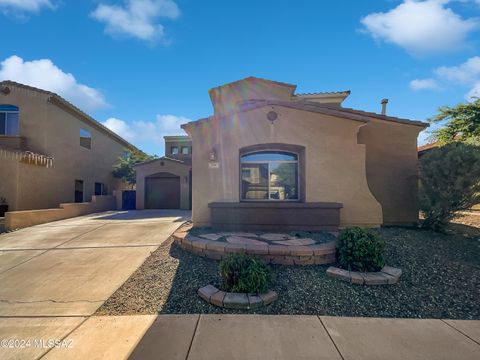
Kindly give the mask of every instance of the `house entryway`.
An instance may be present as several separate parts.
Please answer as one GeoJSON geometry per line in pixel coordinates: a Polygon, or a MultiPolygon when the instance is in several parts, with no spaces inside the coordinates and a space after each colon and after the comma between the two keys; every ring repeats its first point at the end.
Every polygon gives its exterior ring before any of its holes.
{"type": "Polygon", "coordinates": [[[180,177],[169,173],[160,173],[150,177],[145,178],[145,209],[180,209],[180,177]]]}

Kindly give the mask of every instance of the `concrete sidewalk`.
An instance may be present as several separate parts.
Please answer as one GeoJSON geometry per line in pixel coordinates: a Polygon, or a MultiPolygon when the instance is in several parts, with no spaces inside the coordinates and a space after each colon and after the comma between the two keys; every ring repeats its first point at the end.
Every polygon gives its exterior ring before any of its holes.
{"type": "Polygon", "coordinates": [[[44,348],[31,347],[22,349],[0,349],[0,359],[136,359],[146,360],[153,359],[196,359],[337,359],[341,360],[360,359],[377,360],[392,359],[425,360],[480,359],[480,321],[356,318],[302,316],[219,315],[137,315],[133,316],[122,316],[50,318],[4,318],[0,320],[0,338],[15,338],[18,333],[33,339],[44,339],[44,348]],[[64,340],[55,348],[49,348],[48,341],[54,339],[64,340]]]}

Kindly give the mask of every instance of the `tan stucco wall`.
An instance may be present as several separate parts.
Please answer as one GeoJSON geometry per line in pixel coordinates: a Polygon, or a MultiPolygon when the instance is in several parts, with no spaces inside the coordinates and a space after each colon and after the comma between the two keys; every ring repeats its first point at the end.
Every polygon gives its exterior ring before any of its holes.
{"type": "Polygon", "coordinates": [[[183,139],[181,140],[165,140],[165,156],[167,157],[176,159],[184,161],[190,161],[191,157],[192,147],[192,143],[190,139],[183,139]],[[179,150],[179,154],[175,155],[171,153],[171,148],[176,146],[179,150]],[[181,153],[181,151],[182,147],[188,147],[189,149],[189,154],[185,155],[181,153]]]}
{"type": "Polygon", "coordinates": [[[203,121],[187,125],[185,129],[193,139],[193,221],[196,226],[210,226],[210,210],[207,203],[214,202],[239,202],[239,151],[242,147],[268,143],[280,143],[305,146],[306,202],[339,202],[344,206],[341,212],[341,226],[354,225],[377,226],[382,223],[382,207],[369,190],[365,167],[366,158],[365,145],[356,143],[359,129],[365,123],[314,113],[275,106],[274,110],[280,115],[273,125],[266,119],[266,114],[273,107],[267,107],[236,114],[222,119],[212,118],[209,122],[203,121]],[[217,150],[219,168],[209,168],[209,154],[213,147],[217,150]]]}
{"type": "Polygon", "coordinates": [[[418,126],[402,124],[391,121],[385,121],[372,119],[368,124],[360,129],[358,142],[366,144],[366,160],[368,184],[373,194],[382,205],[384,224],[410,224],[418,221],[417,187],[418,183],[418,165],[417,138],[418,134],[423,128],[418,126]]]}
{"type": "Polygon", "coordinates": [[[214,113],[217,115],[223,115],[235,110],[238,103],[246,100],[257,99],[268,99],[283,100],[290,101],[296,86],[291,86],[263,79],[250,77],[245,79],[234,82],[210,89],[209,93],[214,109],[214,113]]]}
{"type": "Polygon", "coordinates": [[[84,201],[89,201],[94,193],[94,182],[102,182],[107,186],[109,195],[119,182],[112,175],[112,166],[122,154],[126,146],[84,120],[65,111],[58,106],[48,101],[48,95],[24,88],[8,85],[11,91],[8,95],[0,94],[0,104],[11,104],[20,107],[20,135],[25,138],[25,149],[30,151],[54,157],[53,167],[49,168],[31,165],[1,159],[0,183],[9,184],[0,187],[0,196],[6,197],[12,210],[25,210],[57,207],[59,203],[74,202],[74,183],[76,179],[84,181],[84,201]],[[86,149],[79,145],[79,137],[80,127],[88,130],[92,135],[92,149],[86,149]]]}
{"type": "Polygon", "coordinates": [[[137,209],[145,209],[145,178],[160,173],[169,173],[180,177],[180,208],[186,210],[190,208],[190,166],[191,165],[165,159],[158,159],[158,160],[139,165],[136,168],[136,205],[137,209]]]}
{"type": "Polygon", "coordinates": [[[15,211],[6,213],[5,220],[5,226],[7,230],[17,229],[58,220],[65,219],[82,215],[110,210],[114,210],[116,206],[114,196],[93,196],[91,202],[83,203],[60,204],[60,208],[20,211],[15,211]]]}

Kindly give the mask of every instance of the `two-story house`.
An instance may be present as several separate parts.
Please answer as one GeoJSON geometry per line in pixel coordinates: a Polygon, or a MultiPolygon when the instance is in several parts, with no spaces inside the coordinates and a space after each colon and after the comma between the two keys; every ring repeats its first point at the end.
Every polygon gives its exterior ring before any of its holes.
{"type": "Polygon", "coordinates": [[[112,176],[112,167],[126,151],[135,147],[125,140],[56,94],[51,92],[9,81],[2,81],[0,85],[0,197],[6,198],[10,211],[42,209],[59,207],[59,203],[86,202],[91,200],[92,195],[107,195],[122,184],[112,176]]]}
{"type": "Polygon", "coordinates": [[[191,190],[192,184],[191,167],[192,145],[190,137],[186,136],[165,136],[165,156],[160,158],[142,163],[136,166],[136,205],[137,209],[191,209],[191,190]]]}

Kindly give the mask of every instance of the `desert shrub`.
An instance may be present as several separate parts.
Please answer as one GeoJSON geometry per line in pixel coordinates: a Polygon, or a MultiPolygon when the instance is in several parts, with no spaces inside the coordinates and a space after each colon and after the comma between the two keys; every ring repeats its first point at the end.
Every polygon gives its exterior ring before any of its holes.
{"type": "Polygon", "coordinates": [[[423,227],[430,228],[436,231],[444,230],[448,221],[454,217],[455,212],[467,209],[480,202],[480,147],[470,144],[457,142],[448,144],[431,150],[424,155],[420,160],[419,206],[424,215],[423,227]]]}
{"type": "Polygon", "coordinates": [[[267,291],[272,277],[271,270],[262,262],[250,256],[242,254],[230,254],[220,262],[219,267],[220,274],[222,278],[222,285],[224,290],[232,292],[253,293],[263,293],[267,291]]]}
{"type": "Polygon", "coordinates": [[[347,228],[341,231],[337,239],[337,260],[341,267],[348,270],[357,271],[379,271],[385,264],[384,255],[385,243],[384,239],[377,233],[371,230],[355,227],[347,228]]]}

